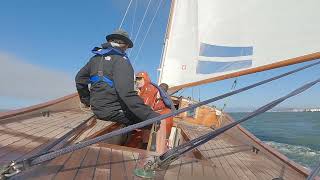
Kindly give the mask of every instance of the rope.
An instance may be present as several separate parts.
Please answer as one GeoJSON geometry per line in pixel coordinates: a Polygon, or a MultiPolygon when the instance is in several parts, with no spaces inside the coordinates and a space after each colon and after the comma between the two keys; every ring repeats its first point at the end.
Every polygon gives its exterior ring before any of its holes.
{"type": "MultiPolygon", "coordinates": [[[[149,8],[152,0],[149,0],[146,10],[143,16],[142,20],[140,24],[136,35],[134,39],[133,38],[133,43],[134,45],[139,34],[145,18],[149,8]]],[[[129,57],[131,53],[133,48],[132,48],[128,54],[129,57]]]]}
{"type": "MultiPolygon", "coordinates": [[[[57,139],[49,144],[35,155],[34,155],[30,157],[27,158],[30,159],[35,159],[35,158],[40,156],[49,152],[49,150],[56,146],[58,144],[65,140],[67,140],[65,139],[72,135],[77,131],[83,128],[83,126],[87,124],[94,116],[95,115],[91,115],[90,117],[85,120],[77,126],[65,134],[61,137],[57,139]]],[[[19,158],[18,161],[21,161],[19,158]]]]}
{"type": "Polygon", "coordinates": [[[120,24],[119,28],[120,30],[122,26],[127,14],[133,0],[130,0],[130,1],[124,15],[120,24]]]}
{"type": "Polygon", "coordinates": [[[123,128],[98,137],[90,140],[87,140],[81,143],[72,145],[69,146],[41,156],[31,161],[30,164],[31,166],[34,165],[50,160],[54,158],[85,147],[92,145],[110,138],[114,136],[115,136],[127,133],[135,129],[138,129],[156,122],[160,122],[163,119],[165,119],[169,117],[175,116],[179,114],[196,108],[200,106],[205,105],[232,95],[234,95],[261,85],[289,75],[294,73],[316,65],[320,64],[320,60],[318,62],[308,65],[305,66],[277,76],[259,82],[231,92],[212,98],[196,104],[194,104],[188,107],[180,109],[170,113],[161,115],[157,117],[132,125],[123,128]]]}
{"type": "Polygon", "coordinates": [[[312,170],[312,171],[307,178],[307,180],[314,180],[317,175],[320,171],[320,161],[318,165],[318,166],[312,170]]]}
{"type": "Polygon", "coordinates": [[[159,2],[159,3],[155,13],[148,28],[143,40],[139,48],[138,52],[133,61],[133,66],[135,63],[135,62],[139,55],[146,39],[147,35],[148,35],[152,25],[154,21],[156,16],[157,16],[159,10],[162,2],[164,1],[162,0],[160,1],[159,2]]]}
{"type": "MultiPolygon", "coordinates": [[[[169,150],[161,155],[159,157],[160,161],[164,161],[169,160],[171,161],[177,158],[181,155],[207,142],[211,140],[217,136],[221,134],[235,126],[250,119],[267,111],[271,109],[282,102],[305,91],[310,88],[316,84],[320,82],[320,78],[316,80],[306,84],[288,94],[265,105],[250,113],[246,116],[238,121],[233,122],[223,127],[211,132],[194,139],[186,143],[169,150]]],[[[167,164],[167,161],[163,163],[167,164]]]]}

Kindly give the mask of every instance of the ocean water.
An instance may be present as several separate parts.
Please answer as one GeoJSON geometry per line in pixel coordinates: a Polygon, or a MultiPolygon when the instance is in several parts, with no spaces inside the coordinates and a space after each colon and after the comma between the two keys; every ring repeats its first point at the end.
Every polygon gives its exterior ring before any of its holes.
{"type": "MultiPolygon", "coordinates": [[[[268,112],[251,119],[246,122],[241,124],[244,127],[260,139],[269,145],[275,148],[282,153],[292,160],[306,167],[311,168],[315,167],[319,163],[320,159],[320,112],[268,112]]],[[[248,113],[229,113],[235,120],[239,120],[239,119],[248,113]]]]}

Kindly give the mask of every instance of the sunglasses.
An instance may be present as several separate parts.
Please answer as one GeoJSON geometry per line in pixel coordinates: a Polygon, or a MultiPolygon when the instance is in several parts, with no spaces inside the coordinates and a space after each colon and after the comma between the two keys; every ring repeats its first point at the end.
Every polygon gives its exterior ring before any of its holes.
{"type": "Polygon", "coordinates": [[[118,44],[128,44],[124,42],[125,41],[119,40],[112,40],[110,41],[118,44]]]}

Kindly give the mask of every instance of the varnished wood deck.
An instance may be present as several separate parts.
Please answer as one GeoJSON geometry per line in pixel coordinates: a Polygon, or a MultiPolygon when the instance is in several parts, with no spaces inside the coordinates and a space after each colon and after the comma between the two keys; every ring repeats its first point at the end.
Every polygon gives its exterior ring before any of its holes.
{"type": "MultiPolygon", "coordinates": [[[[44,165],[33,168],[16,177],[15,179],[49,180],[53,179],[58,180],[74,179],[81,180],[104,180],[108,179],[117,180],[123,180],[142,179],[133,175],[133,170],[136,168],[142,168],[145,163],[153,158],[153,153],[142,150],[138,150],[130,148],[125,148],[116,145],[112,145],[109,147],[95,147],[93,146],[76,151],[55,159],[44,165]]],[[[156,171],[156,179],[192,179],[195,177],[201,177],[201,179],[214,179],[215,175],[211,164],[206,162],[188,158],[180,158],[164,171],[156,171]]]]}
{"type": "Polygon", "coordinates": [[[50,142],[62,136],[66,133],[71,130],[82,122],[90,117],[90,115],[73,111],[67,111],[63,112],[51,113],[49,117],[45,117],[40,114],[31,116],[32,117],[26,117],[22,119],[15,119],[11,120],[9,119],[0,121],[0,163],[3,164],[16,159],[25,157],[35,153],[50,142]]]}
{"type": "MultiPolygon", "coordinates": [[[[240,133],[237,137],[233,137],[234,132],[221,135],[198,148],[202,156],[203,160],[182,157],[173,163],[164,171],[157,171],[156,179],[215,179],[227,179],[225,180],[245,179],[270,180],[281,177],[288,180],[305,179],[305,176],[266,152],[260,147],[246,139],[240,133]],[[261,150],[257,154],[251,150],[253,146],[261,150]]],[[[47,179],[84,179],[88,180],[93,179],[113,179],[117,180],[128,179],[142,179],[133,175],[133,170],[138,167],[142,167],[148,160],[152,160],[155,153],[115,145],[99,144],[82,149],[65,155],[43,164],[35,167],[19,175],[14,179],[34,179],[38,180],[47,179]]],[[[200,126],[190,126],[186,124],[180,123],[179,127],[183,129],[185,136],[192,139],[211,131],[212,129],[200,126]]]]}
{"type": "Polygon", "coordinates": [[[96,119],[94,124],[89,128],[88,128],[77,137],[73,142],[74,143],[80,142],[84,140],[90,139],[100,135],[107,131],[107,129],[111,128],[112,126],[116,125],[116,123],[109,121],[105,121],[97,119],[96,119]]]}
{"type": "MultiPolygon", "coordinates": [[[[244,129],[239,126],[230,130],[198,148],[194,157],[200,157],[202,160],[191,158],[190,154],[182,157],[174,162],[165,171],[157,171],[156,179],[219,179],[223,180],[244,179],[264,179],[268,180],[281,177],[288,180],[305,179],[308,171],[263,143],[244,129]],[[252,152],[252,147],[259,149],[258,153],[252,152]]],[[[74,95],[70,95],[63,98],[31,107],[7,113],[0,113],[0,164],[8,163],[9,161],[30,156],[36,153],[51,142],[61,137],[92,115],[79,111],[78,104],[78,97],[74,95]],[[40,113],[44,111],[50,111],[50,117],[43,117],[40,113]]],[[[137,177],[132,173],[135,168],[142,167],[149,160],[153,159],[154,153],[142,150],[101,143],[62,156],[27,170],[15,177],[14,179],[89,179],[112,179],[116,180],[129,179],[142,179],[137,177]]],[[[78,136],[71,137],[71,144],[88,139],[107,132],[106,129],[114,127],[115,123],[97,120],[91,120],[78,136]]],[[[208,132],[212,131],[212,129],[198,125],[189,125],[185,123],[178,123],[180,128],[182,128],[186,140],[195,138],[208,132]]],[[[231,122],[227,118],[222,125],[231,122]]]]}
{"type": "MultiPolygon", "coordinates": [[[[204,159],[208,159],[212,164],[215,175],[218,179],[261,179],[270,180],[274,178],[280,178],[291,180],[300,179],[304,179],[307,177],[303,174],[298,172],[285,163],[280,161],[280,160],[264,150],[263,148],[253,142],[248,138],[239,133],[234,132],[236,129],[232,129],[227,132],[219,136],[205,144],[197,148],[204,159]],[[253,147],[259,149],[258,153],[253,152],[253,147]]],[[[213,130],[207,127],[190,125],[183,123],[178,124],[183,130],[183,131],[188,138],[192,139],[213,131],[213,130]]]]}
{"type": "MultiPolygon", "coordinates": [[[[13,160],[21,159],[29,156],[33,155],[38,152],[47,145],[53,141],[61,137],[68,132],[89,118],[92,115],[77,111],[65,111],[63,112],[52,112],[49,117],[44,116],[43,117],[41,113],[35,114],[31,116],[18,118],[7,119],[0,121],[0,164],[5,164],[13,160]]],[[[114,124],[110,122],[106,121],[97,120],[93,120],[88,122],[84,130],[77,137],[73,137],[73,141],[71,143],[79,142],[80,141],[89,138],[96,133],[105,128],[114,124]]]]}

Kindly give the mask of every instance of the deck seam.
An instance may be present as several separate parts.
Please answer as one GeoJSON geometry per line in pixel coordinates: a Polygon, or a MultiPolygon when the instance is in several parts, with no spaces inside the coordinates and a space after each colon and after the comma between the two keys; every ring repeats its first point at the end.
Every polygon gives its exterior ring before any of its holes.
{"type": "MultiPolygon", "coordinates": [[[[266,172],[269,174],[272,176],[274,176],[278,177],[278,174],[281,174],[281,171],[279,169],[284,166],[286,166],[286,168],[290,168],[287,170],[292,172],[292,173],[296,173],[296,175],[303,176],[292,169],[292,168],[285,163],[279,159],[275,159],[278,161],[276,164],[275,160],[270,157],[266,156],[268,155],[262,151],[259,151],[260,154],[261,152],[261,156],[259,156],[256,158],[263,159],[261,158],[265,159],[266,163],[270,165],[270,166],[274,168],[271,168],[269,173],[269,171],[266,172]],[[279,164],[279,167],[276,165],[280,163],[282,165],[280,166],[279,164]]],[[[234,138],[243,143],[249,145],[241,140],[227,133],[225,134],[228,136],[230,136],[230,138],[234,138]]],[[[291,176],[294,176],[290,173],[285,173],[284,175],[284,179],[286,175],[289,179],[290,179],[294,178],[291,176]]],[[[246,156],[248,155],[242,154],[246,156]]],[[[251,146],[253,146],[252,144],[251,146]]]]}
{"type": "MultiPolygon", "coordinates": [[[[61,127],[75,123],[79,123],[80,122],[71,121],[76,118],[78,117],[73,117],[75,118],[68,119],[68,121],[66,121],[63,119],[61,119],[62,122],[66,122],[61,126],[59,126],[57,127],[53,125],[46,128],[47,127],[45,127],[33,134],[29,135],[3,147],[0,148],[1,149],[5,151],[9,148],[9,146],[22,141],[25,140],[29,141],[28,137],[38,135],[44,132],[47,134],[44,134],[35,139],[30,140],[30,141],[25,144],[22,145],[25,146],[26,146],[32,143],[37,142],[37,140],[42,138],[50,134],[52,134],[54,133],[53,137],[50,137],[51,139],[66,131],[63,131],[59,133],[59,130],[61,130],[61,127]],[[50,128],[54,128],[51,131],[47,132],[46,131],[50,128]]],[[[35,147],[29,151],[16,158],[17,159],[25,155],[34,150],[38,147],[46,143],[51,140],[48,140],[38,146],[35,147]]],[[[3,158],[7,156],[10,154],[2,154],[4,155],[0,155],[0,159],[5,159],[3,158]]],[[[19,151],[19,149],[17,149],[13,151],[9,151],[12,153],[13,152],[19,151]]],[[[59,120],[58,122],[60,122],[59,120]]]]}
{"type": "Polygon", "coordinates": [[[65,160],[63,164],[60,168],[51,179],[52,180],[54,180],[58,174],[64,167],[67,161],[68,163],[69,159],[73,156],[71,155],[75,152],[71,152],[70,154],[69,152],[69,155],[67,159],[65,160]]]}
{"type": "MultiPolygon", "coordinates": [[[[254,165],[254,163],[252,167],[249,168],[252,168],[263,174],[268,175],[272,177],[273,177],[277,176],[278,172],[278,171],[274,169],[270,169],[271,171],[272,172],[266,171],[265,167],[263,170],[259,169],[257,169],[254,165]]],[[[248,157],[248,155],[244,153],[241,153],[241,156],[244,157],[248,157]]],[[[257,156],[257,159],[263,160],[262,159],[260,159],[264,157],[257,156]]],[[[269,160],[268,160],[264,162],[266,162],[266,163],[270,164],[269,160]]],[[[261,153],[260,151],[259,153],[261,153]]]]}
{"type": "MultiPolygon", "coordinates": [[[[52,124],[62,121],[62,120],[57,118],[56,116],[55,118],[50,121],[53,121],[49,123],[52,124]]],[[[23,132],[24,133],[29,132],[33,130],[34,130],[36,129],[31,127],[27,126],[29,127],[24,127],[29,130],[23,132]]],[[[43,124],[45,125],[40,125],[37,127],[42,128],[49,126],[47,125],[49,124],[43,124]]],[[[1,143],[6,140],[10,138],[11,138],[13,137],[9,137],[5,139],[1,139],[0,142],[1,143]]],[[[21,133],[22,132],[17,132],[17,133],[21,133]]],[[[7,134],[2,134],[5,135],[9,135],[7,134]]],[[[17,135],[12,136],[14,137],[17,135]]]]}
{"type": "Polygon", "coordinates": [[[79,171],[79,168],[81,168],[84,161],[88,153],[90,148],[87,148],[86,152],[83,158],[82,159],[80,164],[79,167],[78,167],[76,172],[73,177],[73,180],[75,180],[75,178],[76,178],[79,171]]]}
{"type": "MultiPolygon", "coordinates": [[[[234,175],[237,175],[233,168],[231,168],[231,167],[227,162],[224,166],[224,163],[222,163],[227,161],[223,161],[222,158],[219,157],[215,151],[212,151],[212,152],[215,156],[216,158],[217,156],[217,160],[220,164],[220,167],[223,171],[225,176],[231,178],[229,179],[233,179],[233,175],[232,177],[231,173],[227,172],[225,166],[225,165],[229,166],[229,169],[230,167],[234,175]]],[[[208,143],[204,144],[201,146],[208,147],[208,149],[212,149],[211,146],[210,147],[208,143]]],[[[196,135],[196,137],[198,137],[197,134],[198,136],[197,130],[194,135],[196,135]]],[[[210,156],[209,152],[207,152],[210,158],[211,154],[210,156]]],[[[212,160],[209,161],[213,162],[212,160]]],[[[188,130],[190,129],[188,128],[187,128],[188,130]]]]}
{"type": "MultiPolygon", "coordinates": [[[[265,175],[267,176],[269,175],[267,175],[262,171],[260,171],[261,170],[255,168],[254,164],[253,163],[249,163],[252,165],[247,164],[237,157],[239,156],[235,156],[234,160],[235,158],[235,160],[238,159],[236,160],[240,161],[236,164],[240,165],[239,162],[241,163],[254,175],[256,179],[262,178],[260,177],[254,172],[252,168],[253,168],[257,170],[258,170],[258,172],[260,172],[265,175]]],[[[242,152],[239,152],[238,155],[244,158],[244,156],[242,156],[246,153],[242,152]]],[[[229,147],[225,148],[228,149],[228,148],[229,147]]],[[[250,179],[248,176],[247,177],[250,179]]]]}
{"type": "Polygon", "coordinates": [[[95,176],[96,166],[98,162],[98,160],[100,156],[101,148],[99,148],[99,150],[96,161],[95,166],[93,171],[93,175],[91,179],[94,179],[95,176]]]}

